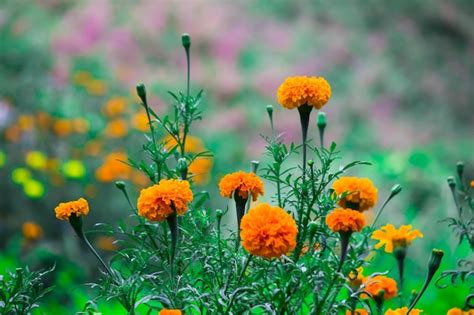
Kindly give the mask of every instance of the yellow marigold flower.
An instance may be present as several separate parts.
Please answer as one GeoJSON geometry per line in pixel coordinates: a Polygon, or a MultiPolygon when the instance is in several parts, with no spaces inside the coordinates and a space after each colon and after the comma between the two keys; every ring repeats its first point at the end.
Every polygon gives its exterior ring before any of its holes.
{"type": "Polygon", "coordinates": [[[105,94],[107,89],[106,83],[104,81],[96,79],[92,79],[92,80],[87,81],[84,85],[89,94],[96,96],[101,96],[105,94]]]}
{"type": "Polygon", "coordinates": [[[13,182],[17,184],[21,184],[25,183],[28,179],[30,179],[32,175],[30,171],[27,168],[21,167],[14,169],[11,174],[13,182]]]}
{"type": "Polygon", "coordinates": [[[30,151],[26,154],[25,159],[25,163],[30,167],[33,169],[41,170],[46,168],[47,162],[47,158],[45,154],[39,151],[30,151]]]}
{"type": "Polygon", "coordinates": [[[62,165],[62,170],[64,174],[67,178],[75,179],[79,179],[84,177],[86,173],[86,169],[83,162],[79,160],[69,160],[62,165]]]}
{"type": "Polygon", "coordinates": [[[103,163],[96,171],[96,177],[98,181],[105,182],[110,182],[116,180],[123,179],[129,179],[131,174],[132,170],[128,165],[124,163],[129,159],[126,154],[122,152],[113,152],[106,156],[103,163]]]}
{"type": "Polygon", "coordinates": [[[146,132],[149,131],[149,127],[148,118],[145,110],[143,110],[133,115],[132,120],[132,124],[134,128],[142,132],[146,132]]]}
{"type": "Polygon", "coordinates": [[[219,184],[220,194],[224,197],[231,198],[233,193],[237,192],[241,198],[246,199],[251,195],[254,202],[257,200],[258,195],[264,195],[264,185],[261,179],[254,173],[246,173],[242,171],[237,172],[231,173],[226,175],[220,180],[219,184]]]}
{"type": "Polygon", "coordinates": [[[188,168],[188,172],[192,174],[192,179],[194,183],[198,185],[202,185],[206,184],[209,180],[209,173],[212,167],[213,163],[212,159],[208,157],[200,157],[198,158],[197,158],[190,164],[188,168]]]}
{"type": "Polygon", "coordinates": [[[353,313],[351,310],[347,310],[346,313],[346,315],[368,315],[370,314],[366,311],[368,310],[362,309],[356,309],[356,311],[355,309],[353,313]]]}
{"type": "Polygon", "coordinates": [[[317,77],[297,76],[295,77],[288,77],[280,86],[277,91],[278,102],[284,107],[289,109],[293,109],[303,105],[307,105],[312,106],[318,109],[322,108],[328,101],[331,96],[331,88],[328,82],[322,77],[317,77]]]}
{"type": "Polygon", "coordinates": [[[2,151],[0,151],[0,168],[2,168],[6,163],[6,154],[2,151]]]}
{"type": "Polygon", "coordinates": [[[291,215],[281,208],[277,207],[273,207],[268,204],[264,203],[249,210],[247,214],[242,217],[240,234],[242,245],[246,251],[251,254],[269,259],[279,257],[292,251],[296,245],[296,237],[298,232],[296,224],[291,215]]]}
{"type": "Polygon", "coordinates": [[[45,189],[44,185],[40,182],[34,179],[31,179],[31,178],[26,180],[23,184],[23,190],[26,196],[30,198],[35,199],[41,198],[44,194],[45,193],[45,189]]]}
{"type": "Polygon", "coordinates": [[[53,125],[53,130],[57,136],[61,137],[66,136],[73,132],[73,126],[70,120],[64,119],[59,119],[55,121],[53,125]]]}
{"type": "Polygon", "coordinates": [[[115,240],[113,237],[109,236],[101,236],[97,238],[95,244],[96,242],[97,247],[105,251],[114,251],[118,249],[119,247],[115,244],[115,240]]]}
{"type": "MultiPolygon", "coordinates": [[[[193,136],[187,135],[185,145],[185,151],[187,152],[194,153],[198,153],[204,151],[205,149],[204,145],[201,139],[197,137],[193,136]]],[[[164,147],[168,150],[170,150],[177,145],[177,143],[175,139],[171,136],[170,135],[166,135],[162,140],[162,142],[166,143],[164,147]]]]}
{"type": "Polygon", "coordinates": [[[344,198],[339,201],[339,205],[344,208],[350,208],[355,210],[364,211],[369,209],[373,207],[377,201],[377,196],[378,192],[371,181],[367,178],[349,177],[341,177],[333,183],[333,187],[332,187],[338,196],[346,192],[347,194],[344,198]]]}
{"type": "Polygon", "coordinates": [[[126,109],[127,105],[127,100],[123,97],[113,97],[107,101],[103,107],[103,110],[104,114],[110,117],[114,117],[119,115],[123,113],[126,109]]]}
{"type": "Polygon", "coordinates": [[[355,288],[359,288],[363,283],[365,281],[365,277],[363,275],[363,267],[358,267],[360,268],[357,268],[356,272],[352,271],[349,274],[348,280],[351,287],[355,288]]]}
{"type": "Polygon", "coordinates": [[[326,220],[327,225],[332,231],[337,232],[358,232],[362,230],[365,225],[365,219],[364,215],[360,212],[352,209],[347,209],[337,208],[327,215],[326,220]]]}
{"type": "Polygon", "coordinates": [[[385,252],[392,253],[394,248],[401,247],[406,247],[412,243],[412,241],[418,237],[422,238],[423,234],[418,230],[412,230],[412,225],[403,225],[397,229],[391,224],[388,224],[375,231],[374,231],[371,238],[379,241],[379,243],[375,245],[375,248],[378,249],[385,245],[385,252]]]}
{"type": "Polygon", "coordinates": [[[89,206],[87,200],[83,198],[79,198],[79,199],[75,201],[71,201],[63,203],[59,203],[59,204],[55,209],[56,218],[62,220],[68,220],[72,214],[78,217],[82,215],[88,215],[89,211],[89,206]]]}
{"type": "Polygon", "coordinates": [[[447,315],[474,315],[474,309],[468,310],[469,311],[464,311],[458,308],[453,308],[449,310],[448,309],[447,315]]]}
{"type": "Polygon", "coordinates": [[[43,234],[43,231],[41,227],[37,224],[31,221],[28,221],[22,224],[22,233],[24,238],[29,241],[35,241],[41,238],[43,234]]]}
{"type": "MultiPolygon", "coordinates": [[[[391,309],[387,310],[384,315],[407,315],[408,313],[408,307],[401,307],[403,308],[398,308],[393,310],[391,309]]],[[[424,311],[417,309],[413,309],[410,311],[410,315],[419,315],[424,311]]]]}
{"type": "Polygon", "coordinates": [[[381,298],[383,293],[383,300],[387,300],[397,296],[398,293],[397,284],[395,280],[391,278],[382,275],[378,275],[371,278],[368,278],[365,282],[365,291],[370,294],[375,298],[381,298]]]}
{"type": "Polygon", "coordinates": [[[160,311],[158,315],[182,315],[182,314],[181,310],[175,309],[164,309],[160,310],[160,311]]]}
{"type": "Polygon", "coordinates": [[[174,212],[173,206],[178,215],[182,216],[188,209],[188,205],[193,199],[193,194],[190,188],[189,182],[185,180],[182,181],[173,179],[168,180],[164,179],[157,184],[141,190],[137,203],[138,210],[138,214],[146,218],[151,221],[163,221],[174,212]]]}
{"type": "Polygon", "coordinates": [[[106,129],[105,131],[107,136],[114,138],[120,138],[124,136],[128,133],[128,126],[125,120],[121,119],[117,119],[112,121],[111,121],[107,124],[106,129]]]}

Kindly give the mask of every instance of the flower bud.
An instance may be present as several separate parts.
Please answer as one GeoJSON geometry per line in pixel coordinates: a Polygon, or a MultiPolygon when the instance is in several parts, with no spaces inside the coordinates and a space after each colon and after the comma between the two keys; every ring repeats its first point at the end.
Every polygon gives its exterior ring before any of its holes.
{"type": "Polygon", "coordinates": [[[183,47],[188,48],[191,46],[191,38],[189,34],[187,33],[183,33],[181,37],[182,41],[182,43],[183,47]]]}
{"type": "Polygon", "coordinates": [[[260,162],[257,160],[252,160],[251,162],[252,168],[252,172],[255,173],[257,172],[260,162]]]}
{"type": "Polygon", "coordinates": [[[187,173],[188,169],[188,164],[185,158],[180,158],[178,159],[177,168],[180,173],[187,173]]]}
{"type": "Polygon", "coordinates": [[[314,160],[310,160],[307,162],[308,166],[312,167],[314,164],[314,160]]]}
{"type": "Polygon", "coordinates": [[[448,185],[449,185],[451,189],[454,189],[456,185],[455,180],[453,176],[449,176],[447,179],[448,185]]]}
{"type": "Polygon", "coordinates": [[[398,184],[397,184],[393,186],[391,190],[391,195],[394,196],[395,196],[401,192],[402,188],[402,186],[398,184]]]}
{"type": "Polygon", "coordinates": [[[136,90],[138,95],[144,104],[146,103],[146,92],[145,85],[143,83],[139,83],[138,85],[137,83],[136,90]]]}
{"type": "Polygon", "coordinates": [[[266,106],[266,110],[269,116],[272,117],[273,113],[273,106],[269,104],[269,105],[266,106]]]}
{"type": "Polygon", "coordinates": [[[116,187],[120,190],[124,191],[126,187],[126,185],[124,181],[116,181],[115,184],[116,187]]]}
{"type": "Polygon", "coordinates": [[[437,249],[433,249],[431,255],[428,267],[429,268],[429,272],[433,274],[438,270],[441,263],[442,259],[444,255],[444,251],[437,249]]]}
{"type": "Polygon", "coordinates": [[[457,174],[458,174],[460,180],[462,180],[464,169],[464,162],[460,161],[459,161],[456,166],[457,170],[457,174]]]}
{"type": "Polygon", "coordinates": [[[327,126],[327,122],[326,115],[324,112],[319,112],[317,118],[317,124],[318,128],[323,129],[327,126]]]}
{"type": "Polygon", "coordinates": [[[223,210],[219,209],[215,209],[217,210],[215,211],[217,219],[219,220],[223,217],[224,213],[223,210]]]}

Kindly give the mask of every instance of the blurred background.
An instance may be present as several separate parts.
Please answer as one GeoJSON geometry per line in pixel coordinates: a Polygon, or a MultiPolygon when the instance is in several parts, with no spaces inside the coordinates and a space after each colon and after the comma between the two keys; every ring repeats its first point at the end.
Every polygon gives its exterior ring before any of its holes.
{"type": "MultiPolygon", "coordinates": [[[[149,184],[145,177],[116,160],[140,159],[143,134],[147,129],[146,118],[133,89],[138,81],[146,83],[153,108],[160,114],[168,113],[171,101],[167,91],[185,90],[185,59],[180,40],[181,33],[188,32],[192,36],[191,59],[192,92],[204,89],[204,118],[192,132],[195,147],[212,151],[216,157],[195,164],[197,189],[208,190],[213,195],[211,207],[225,207],[228,202],[217,195],[216,183],[224,173],[248,168],[251,160],[266,160],[261,134],[271,134],[265,106],[275,104],[275,126],[287,142],[300,142],[298,112],[282,110],[276,102],[276,89],[286,77],[294,75],[322,75],[331,83],[333,96],[324,109],[328,116],[327,141],[336,141],[343,156],[341,164],[355,159],[370,161],[373,165],[359,168],[349,174],[371,178],[379,189],[379,200],[385,199],[393,184],[400,183],[404,190],[384,213],[382,220],[396,224],[410,223],[425,234],[425,238],[415,242],[410,250],[407,269],[412,276],[405,285],[411,289],[418,288],[423,280],[431,247],[438,247],[448,251],[442,269],[454,268],[457,260],[471,253],[466,243],[456,249],[457,242],[441,219],[456,213],[446,185],[446,177],[455,173],[456,161],[465,161],[467,178],[474,179],[474,4],[471,0],[447,1],[282,1],[212,1],[208,0],[160,1],[91,0],[77,1],[44,0],[26,1],[4,0],[0,5],[0,272],[28,263],[33,268],[44,268],[56,263],[56,270],[48,280],[58,288],[47,301],[47,313],[69,313],[81,310],[88,297],[87,287],[80,285],[92,278],[96,269],[95,260],[87,254],[83,255],[69,226],[55,219],[53,209],[58,202],[85,197],[90,201],[92,211],[86,222],[97,247],[105,254],[117,249],[111,237],[94,231],[94,222],[114,223],[130,214],[125,201],[113,184],[115,180],[126,180],[135,199],[137,190],[149,184]]],[[[432,289],[418,305],[430,314],[441,314],[451,307],[461,307],[469,288],[461,285],[455,289],[432,289]]],[[[391,270],[395,278],[395,259],[381,253],[374,258],[373,271],[391,270]]],[[[104,314],[120,314],[115,303],[104,303],[99,306],[104,314]]],[[[316,139],[315,113],[310,134],[316,139]]]]}

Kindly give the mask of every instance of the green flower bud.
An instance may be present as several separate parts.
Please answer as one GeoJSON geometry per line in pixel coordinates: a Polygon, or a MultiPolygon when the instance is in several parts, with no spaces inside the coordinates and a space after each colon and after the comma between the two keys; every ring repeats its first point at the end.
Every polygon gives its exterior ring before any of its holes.
{"type": "Polygon", "coordinates": [[[327,126],[327,122],[326,115],[324,112],[319,112],[317,118],[317,126],[320,128],[325,128],[327,126]]]}
{"type": "Polygon", "coordinates": [[[448,185],[449,185],[451,189],[454,189],[456,185],[455,180],[453,176],[449,176],[447,179],[448,185]]]}
{"type": "Polygon", "coordinates": [[[431,255],[428,267],[429,269],[429,273],[431,273],[433,274],[438,270],[441,263],[442,259],[444,255],[444,251],[437,249],[433,249],[431,255]]]}
{"type": "Polygon", "coordinates": [[[182,41],[182,43],[183,47],[188,48],[191,46],[191,38],[189,34],[187,33],[183,33],[181,37],[182,41]]]}
{"type": "Polygon", "coordinates": [[[223,216],[224,214],[223,210],[219,209],[216,209],[216,216],[219,221],[223,216]]]}
{"type": "Polygon", "coordinates": [[[310,160],[307,162],[308,166],[312,167],[314,164],[314,160],[310,160]]]}
{"type": "Polygon", "coordinates": [[[136,90],[138,95],[144,104],[146,103],[146,92],[145,85],[143,83],[139,83],[138,85],[137,83],[136,90]]]}
{"type": "Polygon", "coordinates": [[[456,169],[457,167],[457,173],[460,179],[462,180],[464,169],[464,163],[461,161],[460,160],[457,164],[456,169]]]}
{"type": "Polygon", "coordinates": [[[393,196],[394,196],[400,193],[402,189],[402,186],[398,184],[397,184],[393,186],[391,190],[392,197],[393,196]]]}
{"type": "Polygon", "coordinates": [[[116,187],[120,190],[124,191],[126,187],[126,185],[124,181],[116,181],[115,184],[116,187]]]}
{"type": "Polygon", "coordinates": [[[257,160],[253,160],[251,161],[252,167],[252,172],[255,173],[257,172],[260,162],[257,160]]]}
{"type": "Polygon", "coordinates": [[[273,112],[273,106],[269,104],[269,105],[266,106],[266,110],[269,116],[272,116],[273,112]]]}
{"type": "Polygon", "coordinates": [[[187,172],[188,170],[188,164],[185,158],[179,158],[178,161],[177,168],[180,173],[187,172]]]}

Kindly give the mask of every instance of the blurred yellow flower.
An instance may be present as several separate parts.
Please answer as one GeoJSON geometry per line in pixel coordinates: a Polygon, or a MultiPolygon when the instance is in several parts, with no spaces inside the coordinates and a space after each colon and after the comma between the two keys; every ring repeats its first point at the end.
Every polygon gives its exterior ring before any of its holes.
{"type": "Polygon", "coordinates": [[[149,129],[148,118],[145,110],[143,110],[133,115],[132,120],[132,124],[134,128],[138,130],[143,132],[147,132],[149,129]]]}
{"type": "Polygon", "coordinates": [[[34,117],[31,115],[20,115],[18,119],[18,125],[21,131],[30,131],[33,129],[34,125],[34,117]]]}
{"type": "Polygon", "coordinates": [[[35,241],[41,238],[43,234],[43,230],[42,230],[41,226],[40,226],[34,222],[30,221],[28,221],[22,224],[22,233],[24,238],[29,241],[35,241]]]}
{"type": "Polygon", "coordinates": [[[87,81],[84,85],[89,94],[96,96],[101,96],[105,94],[107,89],[106,83],[104,81],[96,79],[92,79],[88,81],[87,81]]]}
{"type": "Polygon", "coordinates": [[[199,185],[203,185],[207,183],[209,181],[210,175],[209,173],[212,167],[213,163],[212,159],[208,157],[198,157],[189,165],[188,170],[192,175],[192,179],[195,184],[199,185]]]}
{"type": "Polygon", "coordinates": [[[413,240],[418,237],[422,238],[423,234],[418,230],[412,230],[412,225],[403,225],[397,229],[391,224],[388,224],[375,231],[374,231],[371,238],[379,241],[379,243],[375,245],[375,248],[378,249],[385,245],[385,252],[389,253],[393,252],[394,248],[402,247],[404,248],[411,244],[413,240]]]}
{"type": "Polygon", "coordinates": [[[0,151],[0,168],[2,168],[6,163],[6,154],[2,151],[0,151]]]}
{"type": "Polygon", "coordinates": [[[30,171],[24,167],[14,168],[11,174],[13,182],[17,184],[22,184],[24,183],[31,178],[32,175],[30,171]]]}
{"type": "Polygon", "coordinates": [[[126,98],[122,97],[115,97],[108,100],[103,107],[103,110],[104,114],[110,117],[114,117],[119,115],[121,114],[126,110],[127,102],[126,98]]]}
{"type": "Polygon", "coordinates": [[[128,126],[126,121],[122,119],[118,119],[111,121],[107,124],[105,132],[107,136],[114,138],[120,138],[126,135],[128,131],[128,126]]]}
{"type": "Polygon", "coordinates": [[[86,169],[83,162],[79,160],[69,160],[62,165],[62,170],[65,176],[72,179],[78,179],[84,177],[86,173],[86,169]]]}
{"type": "Polygon", "coordinates": [[[45,154],[39,151],[29,151],[26,155],[25,159],[25,163],[30,167],[33,169],[42,170],[46,168],[47,166],[47,158],[45,154]]]}
{"type": "Polygon", "coordinates": [[[44,194],[45,193],[45,189],[44,185],[40,182],[34,179],[27,179],[23,184],[23,189],[26,196],[30,198],[35,199],[41,198],[44,194]]]}

